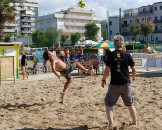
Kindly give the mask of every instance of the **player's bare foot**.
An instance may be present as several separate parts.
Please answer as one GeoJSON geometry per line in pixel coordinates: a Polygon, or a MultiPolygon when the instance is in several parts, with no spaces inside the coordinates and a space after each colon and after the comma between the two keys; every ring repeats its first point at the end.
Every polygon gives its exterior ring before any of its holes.
{"type": "Polygon", "coordinates": [[[62,104],[63,104],[63,101],[58,102],[62,104]]]}
{"type": "Polygon", "coordinates": [[[87,73],[91,75],[92,75],[92,68],[88,69],[87,73]]]}
{"type": "Polygon", "coordinates": [[[64,93],[60,93],[61,97],[61,102],[59,102],[63,104],[64,93]]]}

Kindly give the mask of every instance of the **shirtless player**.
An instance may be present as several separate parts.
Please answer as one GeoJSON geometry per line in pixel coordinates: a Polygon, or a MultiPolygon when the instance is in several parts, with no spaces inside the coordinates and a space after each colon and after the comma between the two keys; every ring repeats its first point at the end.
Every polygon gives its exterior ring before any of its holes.
{"type": "Polygon", "coordinates": [[[63,92],[61,94],[61,103],[63,103],[63,100],[65,92],[71,83],[72,83],[71,72],[77,67],[81,70],[88,73],[91,73],[91,69],[87,69],[82,66],[79,62],[74,62],[68,65],[58,58],[57,56],[53,55],[53,53],[47,50],[43,53],[43,58],[45,61],[49,60],[50,61],[53,73],[60,79],[60,76],[64,76],[65,77],[67,81],[64,86],[63,92]],[[58,70],[60,73],[60,74],[57,72],[58,70]]]}

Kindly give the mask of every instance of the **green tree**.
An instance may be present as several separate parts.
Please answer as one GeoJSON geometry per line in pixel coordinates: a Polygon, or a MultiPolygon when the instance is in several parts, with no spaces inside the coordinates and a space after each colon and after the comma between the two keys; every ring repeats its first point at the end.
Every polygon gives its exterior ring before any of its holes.
{"type": "Polygon", "coordinates": [[[78,42],[81,37],[81,34],[77,32],[77,33],[72,34],[70,35],[71,39],[72,46],[73,46],[78,42]]]}
{"type": "Polygon", "coordinates": [[[45,47],[47,43],[48,43],[47,38],[42,30],[35,30],[37,31],[33,32],[32,36],[32,40],[35,47],[45,47]]]}
{"type": "Polygon", "coordinates": [[[32,35],[33,45],[31,46],[40,47],[45,47],[52,48],[58,41],[58,33],[56,29],[48,29],[44,32],[41,30],[36,30],[35,33],[34,31],[32,35]]]}
{"type": "Polygon", "coordinates": [[[61,41],[64,45],[65,42],[68,42],[69,38],[70,38],[69,35],[61,35],[61,41]]]}
{"type": "Polygon", "coordinates": [[[97,36],[98,32],[100,29],[95,23],[89,23],[85,25],[85,36],[87,40],[91,40],[96,41],[97,40],[97,36]]]}
{"type": "Polygon", "coordinates": [[[45,31],[45,35],[47,39],[48,43],[45,45],[48,47],[52,47],[53,48],[56,44],[58,41],[58,31],[55,29],[48,29],[45,31]]]}
{"type": "Polygon", "coordinates": [[[7,33],[8,34],[5,34],[4,38],[4,42],[10,42],[10,40],[11,34],[7,33]]]}
{"type": "Polygon", "coordinates": [[[8,23],[6,22],[10,23],[14,21],[15,19],[16,14],[15,11],[16,11],[15,7],[11,6],[10,5],[11,2],[14,2],[14,0],[0,0],[0,41],[2,41],[4,29],[5,23],[8,23]]]}
{"type": "Polygon", "coordinates": [[[133,35],[135,42],[136,44],[136,39],[139,34],[140,36],[141,27],[139,23],[134,23],[129,26],[131,34],[133,35]]]}
{"type": "Polygon", "coordinates": [[[101,31],[102,36],[104,41],[107,40],[106,31],[106,29],[102,28],[101,31]]]}
{"type": "MultiPolygon", "coordinates": [[[[131,34],[133,35],[135,42],[136,45],[136,39],[139,34],[140,36],[141,27],[139,23],[134,23],[129,26],[131,34]]],[[[133,44],[133,53],[134,51],[134,42],[133,44]]]]}
{"type": "Polygon", "coordinates": [[[148,35],[152,33],[153,33],[154,29],[154,25],[155,26],[153,23],[149,22],[145,22],[140,24],[141,28],[141,35],[142,33],[145,37],[145,41],[148,41],[148,35]]]}

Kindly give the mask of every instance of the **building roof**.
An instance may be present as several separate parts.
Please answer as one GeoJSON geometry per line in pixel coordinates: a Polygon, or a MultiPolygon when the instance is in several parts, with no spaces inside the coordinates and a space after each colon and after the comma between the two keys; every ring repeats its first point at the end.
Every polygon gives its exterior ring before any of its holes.
{"type": "Polygon", "coordinates": [[[0,46],[8,46],[6,45],[10,46],[13,45],[18,44],[20,48],[20,46],[23,44],[20,42],[0,42],[0,46]]]}
{"type": "Polygon", "coordinates": [[[28,1],[24,0],[14,0],[14,2],[19,3],[24,3],[28,1]]]}

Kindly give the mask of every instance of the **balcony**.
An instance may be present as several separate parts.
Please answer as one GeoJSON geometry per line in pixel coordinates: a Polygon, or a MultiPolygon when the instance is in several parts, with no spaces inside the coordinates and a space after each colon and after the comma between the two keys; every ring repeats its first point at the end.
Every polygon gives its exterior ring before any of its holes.
{"type": "Polygon", "coordinates": [[[65,14],[55,14],[55,17],[59,18],[63,18],[65,14]]]}
{"type": "Polygon", "coordinates": [[[122,32],[122,35],[125,36],[131,36],[131,33],[129,32],[122,32]]]}
{"type": "Polygon", "coordinates": [[[124,14],[124,19],[126,17],[130,17],[132,15],[126,14],[124,14]]]}
{"type": "Polygon", "coordinates": [[[153,13],[153,10],[148,10],[150,11],[139,12],[138,15],[142,15],[151,14],[153,13]]]}
{"type": "Polygon", "coordinates": [[[30,28],[32,26],[30,25],[22,25],[22,27],[26,28],[30,28]]]}
{"type": "Polygon", "coordinates": [[[33,22],[33,20],[29,19],[22,19],[22,22],[33,22]]]}
{"type": "Polygon", "coordinates": [[[153,33],[162,33],[162,29],[157,29],[153,31],[155,32],[153,33]]]}
{"type": "Polygon", "coordinates": [[[69,29],[61,29],[60,32],[63,33],[76,33],[76,32],[80,33],[84,33],[85,31],[86,30],[81,30],[69,29]]]}
{"type": "Polygon", "coordinates": [[[71,15],[64,15],[64,18],[74,19],[78,19],[89,20],[93,20],[93,17],[91,16],[83,16],[71,15]]]}
{"type": "Polygon", "coordinates": [[[33,32],[30,30],[23,30],[20,32],[27,34],[31,34],[33,32]]]}
{"type": "Polygon", "coordinates": [[[21,16],[26,17],[32,17],[34,15],[30,14],[26,14],[22,13],[21,16]]]}
{"type": "Polygon", "coordinates": [[[15,28],[13,29],[4,29],[4,32],[7,33],[15,33],[15,28]]]}
{"type": "Polygon", "coordinates": [[[155,20],[152,22],[157,23],[162,23],[162,19],[160,20],[155,20]]]}
{"type": "Polygon", "coordinates": [[[144,11],[133,12],[129,13],[125,13],[123,17],[125,18],[128,17],[132,17],[144,15],[153,14],[155,12],[152,10],[148,10],[150,11],[146,11],[142,12],[144,11]]]}
{"type": "Polygon", "coordinates": [[[5,26],[15,27],[17,25],[13,23],[8,23],[7,25],[5,22],[5,26]]]}
{"type": "Polygon", "coordinates": [[[85,23],[79,23],[71,22],[67,22],[66,21],[65,26],[79,26],[83,27],[87,24],[85,23]]]}
{"type": "Polygon", "coordinates": [[[96,21],[102,21],[97,17],[93,17],[93,20],[96,21]]]}
{"type": "Polygon", "coordinates": [[[128,27],[130,25],[128,24],[122,24],[122,27],[128,27]]]}

